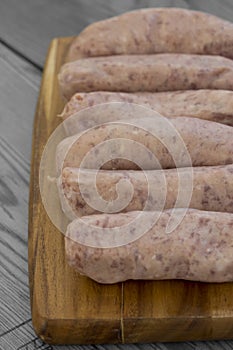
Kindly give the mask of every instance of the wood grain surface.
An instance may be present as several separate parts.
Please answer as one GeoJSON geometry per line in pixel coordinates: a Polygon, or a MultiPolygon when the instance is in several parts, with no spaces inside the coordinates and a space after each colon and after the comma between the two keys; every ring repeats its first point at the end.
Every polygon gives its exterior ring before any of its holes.
{"type": "MultiPolygon", "coordinates": [[[[208,1],[198,0],[97,0],[49,0],[37,0],[33,1],[25,0],[0,0],[0,104],[1,108],[0,119],[0,217],[0,350],[33,350],[37,349],[46,350],[146,350],[228,350],[233,349],[233,341],[219,341],[166,343],[102,345],[70,346],[45,345],[35,334],[32,326],[29,299],[27,253],[28,195],[32,130],[34,113],[40,83],[41,75],[49,43],[54,37],[76,35],[88,24],[126,11],[144,7],[173,6],[206,11],[232,21],[233,17],[233,2],[229,0],[212,0],[208,1]]],[[[138,291],[134,293],[132,288],[132,294],[128,296],[131,300],[130,315],[135,308],[138,291]]]]}
{"type": "MultiPolygon", "coordinates": [[[[46,342],[54,344],[125,343],[156,342],[195,340],[228,339],[232,337],[233,323],[233,283],[217,284],[212,284],[182,281],[131,281],[110,285],[102,285],[80,275],[67,265],[64,252],[64,237],[51,222],[44,209],[39,191],[38,179],[40,160],[46,141],[59,122],[57,115],[61,112],[63,105],[58,85],[57,75],[71,39],[66,38],[52,40],[47,58],[35,120],[34,129],[30,193],[29,232],[29,266],[33,324],[39,337],[46,342]]],[[[49,194],[51,184],[47,182],[45,186],[49,194]]]]}

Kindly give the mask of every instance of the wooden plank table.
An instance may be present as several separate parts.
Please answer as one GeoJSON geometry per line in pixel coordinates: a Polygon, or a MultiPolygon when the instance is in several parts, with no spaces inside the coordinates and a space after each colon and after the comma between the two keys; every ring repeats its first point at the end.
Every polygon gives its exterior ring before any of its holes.
{"type": "Polygon", "coordinates": [[[120,349],[124,350],[181,349],[201,349],[206,350],[233,349],[233,341],[170,343],[142,344],[134,345],[76,346],[49,346],[43,343],[36,337],[31,324],[31,320],[28,281],[27,256],[28,193],[32,129],[35,107],[38,94],[42,70],[49,42],[53,37],[75,35],[89,23],[130,10],[143,7],[166,6],[173,6],[202,10],[218,15],[229,20],[233,20],[233,0],[194,1],[174,0],[146,0],[142,1],[138,0],[71,0],[67,2],[60,0],[34,0],[0,0],[0,6],[0,102],[0,162],[1,166],[0,189],[0,334],[0,350],[64,349],[105,350],[111,350],[120,349]]]}

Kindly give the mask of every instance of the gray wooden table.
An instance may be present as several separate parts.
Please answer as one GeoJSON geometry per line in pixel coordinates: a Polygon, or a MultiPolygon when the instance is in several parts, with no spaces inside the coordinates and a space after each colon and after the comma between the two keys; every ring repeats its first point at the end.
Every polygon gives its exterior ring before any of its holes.
{"type": "Polygon", "coordinates": [[[113,350],[120,349],[124,350],[181,349],[223,349],[228,350],[233,348],[233,341],[142,344],[138,345],[72,346],[61,347],[57,346],[50,347],[37,339],[32,327],[31,318],[28,282],[27,249],[28,195],[29,183],[31,140],[34,114],[46,52],[50,41],[53,37],[75,35],[91,22],[99,20],[131,10],[144,7],[156,7],[160,6],[175,7],[181,7],[206,11],[233,21],[233,0],[126,0],[49,0],[0,0],[0,119],[0,350],[64,349],[105,350],[113,350]]]}

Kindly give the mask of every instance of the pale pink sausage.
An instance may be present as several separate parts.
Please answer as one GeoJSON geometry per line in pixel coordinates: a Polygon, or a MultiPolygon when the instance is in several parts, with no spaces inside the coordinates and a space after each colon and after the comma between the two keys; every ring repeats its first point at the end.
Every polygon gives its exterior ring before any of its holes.
{"type": "MultiPolygon", "coordinates": [[[[87,93],[76,93],[66,105],[61,115],[64,121],[70,116],[81,111],[86,108],[92,107],[98,104],[113,102],[122,102],[139,104],[152,109],[158,112],[165,117],[173,117],[180,116],[193,117],[217,122],[233,126],[233,91],[221,90],[186,90],[188,91],[183,91],[152,93],[143,92],[139,93],[131,93],[115,92],[99,91],[87,93]]],[[[75,122],[70,121],[69,129],[71,134],[77,126],[75,122]]],[[[98,115],[98,121],[105,120],[104,116],[98,115]]]]}
{"type": "MultiPolygon", "coordinates": [[[[101,283],[114,283],[131,279],[161,280],[166,279],[181,279],[208,282],[228,282],[233,281],[233,238],[232,234],[233,226],[233,215],[228,213],[205,212],[193,209],[189,209],[181,222],[173,232],[167,233],[166,229],[172,210],[163,211],[157,223],[153,221],[154,212],[146,212],[144,219],[152,223],[152,228],[139,238],[124,245],[120,246],[100,248],[96,247],[98,237],[96,227],[111,228],[123,226],[128,235],[132,240],[135,236],[135,225],[129,230],[126,225],[133,221],[142,212],[135,212],[115,214],[103,214],[86,216],[81,219],[90,227],[93,246],[87,246],[83,244],[85,240],[85,233],[79,221],[75,220],[68,226],[66,236],[66,253],[69,264],[79,272],[101,283]]],[[[107,230],[104,234],[107,241],[111,231],[107,230]]],[[[141,229],[140,222],[137,222],[136,230],[141,229]]],[[[176,209],[175,215],[179,214],[180,210],[176,209]]]]}
{"type": "MultiPolygon", "coordinates": [[[[145,148],[158,158],[160,164],[163,169],[175,167],[174,156],[169,152],[167,147],[159,141],[159,139],[152,134],[153,130],[158,131],[158,123],[152,118],[143,118],[136,121],[138,126],[132,125],[133,120],[127,122],[130,124],[125,124],[127,120],[123,122],[117,122],[100,125],[86,131],[82,134],[66,138],[58,144],[56,156],[57,168],[59,175],[63,167],[80,167],[84,157],[89,151],[93,151],[92,155],[85,167],[92,169],[97,167],[93,165],[96,158],[105,160],[105,152],[97,151],[95,146],[105,141],[123,139],[132,140],[130,148],[120,141],[119,142],[121,152],[129,150],[134,163],[126,159],[119,159],[114,156],[114,149],[111,154],[111,148],[106,148],[110,153],[112,160],[103,165],[103,169],[135,170],[139,168],[134,162],[140,159],[141,165],[146,170],[158,169],[158,167],[150,158],[146,157],[145,148]],[[142,147],[140,149],[136,148],[138,142],[142,147]],[[150,132],[144,128],[149,128],[150,132]]],[[[171,125],[180,135],[191,157],[191,163],[193,166],[222,165],[233,163],[233,128],[222,124],[194,118],[177,117],[167,119],[171,125]]],[[[167,142],[166,137],[172,149],[176,149],[180,157],[176,167],[185,167],[190,166],[183,152],[179,145],[179,138],[167,135],[167,129],[161,129],[161,140],[167,142]]]]}
{"type": "Polygon", "coordinates": [[[154,8],[150,9],[142,9],[126,13],[119,16],[91,24],[82,31],[80,35],[76,37],[70,47],[66,61],[73,61],[82,57],[111,55],[120,54],[148,54],[169,52],[172,53],[188,53],[203,54],[220,55],[233,58],[233,24],[215,16],[206,13],[176,8],[154,8]]]}
{"type": "MultiPolygon", "coordinates": [[[[94,204],[96,199],[101,198],[106,201],[105,212],[109,212],[108,208],[109,203],[116,200],[118,196],[117,189],[117,185],[121,186],[120,181],[127,180],[127,184],[123,185],[124,193],[122,200],[129,198],[128,204],[123,209],[124,212],[143,210],[147,204],[147,210],[159,210],[162,204],[163,193],[166,193],[166,199],[164,205],[164,209],[169,209],[175,206],[179,188],[183,190],[182,202],[185,196],[188,196],[188,190],[184,191],[185,185],[182,181],[181,175],[186,179],[191,177],[189,168],[172,169],[161,171],[162,170],[140,171],[114,171],[100,170],[97,175],[96,182],[93,178],[93,170],[87,169],[69,168],[65,168],[58,180],[58,188],[60,195],[61,202],[64,213],[69,217],[73,218],[88,215],[101,213],[101,210],[89,205],[85,198],[87,198],[94,204]],[[133,188],[133,195],[130,201],[131,184],[133,188]],[[97,193],[91,188],[96,184],[97,193]],[[163,181],[163,176],[165,176],[165,184],[163,181]],[[178,182],[180,177],[181,183],[178,182]],[[150,186],[150,193],[148,192],[150,186]],[[82,176],[80,177],[80,171],[82,176]]],[[[193,187],[189,205],[190,208],[211,211],[228,212],[233,213],[233,165],[226,166],[204,167],[196,167],[192,169],[193,173],[193,179],[190,184],[193,187]]]]}
{"type": "Polygon", "coordinates": [[[233,90],[233,61],[224,57],[184,54],[165,54],[147,55],[128,55],[84,58],[73,62],[67,63],[60,68],[59,81],[62,94],[69,100],[75,92],[87,92],[104,90],[108,91],[131,92],[155,92],[197,89],[216,89],[233,90]]]}

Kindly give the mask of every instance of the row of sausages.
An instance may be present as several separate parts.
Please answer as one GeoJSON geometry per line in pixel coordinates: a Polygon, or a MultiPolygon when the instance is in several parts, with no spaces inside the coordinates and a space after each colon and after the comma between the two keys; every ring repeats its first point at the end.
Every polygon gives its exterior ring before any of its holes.
{"type": "Polygon", "coordinates": [[[135,11],[90,25],[71,44],[64,64],[59,75],[59,82],[62,94],[68,101],[61,115],[68,137],[58,144],[56,153],[57,183],[62,209],[71,222],[68,226],[66,236],[66,251],[68,262],[80,273],[102,283],[113,283],[130,279],[159,279],[178,278],[211,282],[233,281],[233,234],[233,60],[233,24],[208,14],[180,9],[166,9],[160,8],[135,11]],[[134,239],[135,227],[126,232],[132,241],[118,246],[98,247],[99,240],[98,229],[103,230],[107,244],[112,229],[126,227],[143,213],[144,217],[136,226],[139,231],[149,223],[149,228],[141,237],[134,239]],[[170,219],[179,217],[180,211],[184,206],[188,208],[183,219],[170,235],[165,231],[170,219]],[[112,209],[112,203],[128,203],[116,213],[112,209]],[[109,142],[120,139],[131,141],[130,146],[122,141],[119,147],[109,142]],[[108,152],[97,147],[103,142],[108,142],[108,152]],[[155,223],[154,217],[163,206],[163,211],[155,223]],[[97,158],[102,165],[96,176],[97,158]],[[84,225],[89,227],[89,233],[85,239],[84,225]],[[187,203],[187,194],[190,190],[190,180],[193,188],[187,203]],[[176,130],[177,135],[169,134],[169,128],[176,130]],[[181,142],[189,156],[181,152],[181,142]],[[100,196],[102,207],[95,206],[100,196]],[[86,240],[89,236],[92,240],[93,246],[86,240]],[[183,184],[179,184],[180,178],[186,179],[183,184]],[[157,163],[149,154],[156,155],[157,163]],[[142,149],[150,151],[147,156],[142,149]],[[123,154],[120,158],[118,147],[123,154]],[[96,188],[92,186],[96,179],[96,188]],[[83,165],[83,160],[89,154],[83,165]]]}

